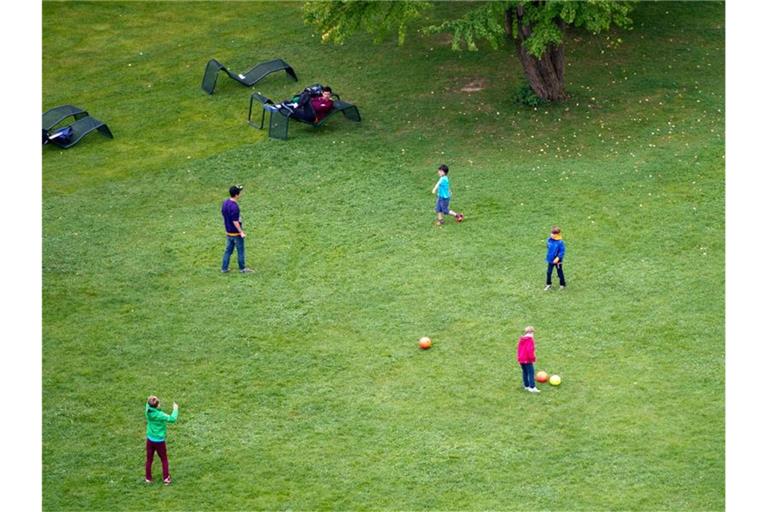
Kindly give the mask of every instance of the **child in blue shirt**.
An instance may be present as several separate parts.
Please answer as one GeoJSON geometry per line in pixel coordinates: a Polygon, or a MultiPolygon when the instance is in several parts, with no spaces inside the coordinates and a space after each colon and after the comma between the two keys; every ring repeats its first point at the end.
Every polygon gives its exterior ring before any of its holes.
{"type": "Polygon", "coordinates": [[[561,290],[566,288],[566,283],[562,266],[565,252],[565,244],[562,239],[560,227],[553,226],[550,236],[547,241],[547,250],[546,261],[548,265],[546,279],[545,291],[550,289],[552,284],[552,273],[554,267],[557,271],[561,290]]]}
{"type": "Polygon", "coordinates": [[[437,225],[444,225],[444,214],[454,216],[457,222],[463,222],[464,215],[449,209],[449,205],[451,198],[450,183],[447,176],[449,169],[447,165],[441,164],[438,168],[438,174],[440,178],[433,188],[432,193],[437,195],[435,210],[437,213],[437,225]]]}

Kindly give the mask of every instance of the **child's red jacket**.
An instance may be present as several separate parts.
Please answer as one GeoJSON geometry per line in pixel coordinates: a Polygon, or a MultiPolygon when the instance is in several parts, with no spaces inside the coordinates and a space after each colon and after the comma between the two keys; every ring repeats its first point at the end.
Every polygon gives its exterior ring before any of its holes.
{"type": "Polygon", "coordinates": [[[530,336],[523,336],[519,338],[517,352],[518,362],[522,364],[529,363],[533,363],[536,361],[535,350],[535,345],[534,338],[530,336]]]}

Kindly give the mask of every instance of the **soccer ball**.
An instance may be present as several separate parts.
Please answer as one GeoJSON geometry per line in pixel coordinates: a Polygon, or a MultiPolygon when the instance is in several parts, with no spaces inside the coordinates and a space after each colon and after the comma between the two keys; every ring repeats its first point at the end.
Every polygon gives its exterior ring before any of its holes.
{"type": "Polygon", "coordinates": [[[560,385],[561,381],[561,378],[557,375],[552,375],[549,379],[549,383],[554,386],[556,386],[560,385]]]}
{"type": "Polygon", "coordinates": [[[549,378],[548,374],[544,371],[540,371],[536,373],[535,381],[542,383],[546,382],[549,378]]]}
{"type": "Polygon", "coordinates": [[[425,350],[431,348],[432,344],[432,342],[430,338],[425,336],[419,339],[419,347],[423,350],[425,350]]]}

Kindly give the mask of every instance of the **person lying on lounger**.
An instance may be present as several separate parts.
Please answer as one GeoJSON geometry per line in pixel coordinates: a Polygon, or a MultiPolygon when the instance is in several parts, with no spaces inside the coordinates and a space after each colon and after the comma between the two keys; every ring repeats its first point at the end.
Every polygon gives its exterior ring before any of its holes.
{"type": "Polygon", "coordinates": [[[290,116],[309,123],[318,123],[330,113],[333,108],[334,104],[332,97],[332,89],[328,86],[323,86],[320,90],[319,95],[316,88],[308,88],[303,91],[296,102],[284,102],[283,105],[289,107],[291,111],[290,116]]]}

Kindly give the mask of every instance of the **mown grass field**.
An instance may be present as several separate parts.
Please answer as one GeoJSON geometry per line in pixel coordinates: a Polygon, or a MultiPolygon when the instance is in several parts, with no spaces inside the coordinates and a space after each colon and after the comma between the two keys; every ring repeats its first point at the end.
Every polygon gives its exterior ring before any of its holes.
{"type": "MultiPolygon", "coordinates": [[[[566,42],[570,101],[557,107],[523,108],[511,100],[524,78],[510,50],[455,53],[444,36],[410,37],[403,48],[387,41],[375,46],[362,34],[342,46],[328,47],[301,20],[301,3],[43,3],[43,110],[68,102],[86,108],[114,131],[114,141],[93,133],[71,150],[43,147],[43,507],[48,510],[363,510],[723,510],[724,495],[724,5],[716,2],[638,3],[633,29],[598,36],[573,31],[566,42]],[[277,56],[295,66],[300,83],[276,73],[253,88],[279,100],[314,82],[327,83],[361,110],[362,124],[335,119],[321,129],[292,124],[289,142],[271,140],[245,123],[250,90],[221,75],[213,97],[199,89],[205,62],[215,57],[238,72],[277,56]],[[181,406],[180,421],[168,429],[173,486],[143,484],[144,402],[149,393],[181,406]],[[250,275],[218,272],[224,243],[219,207],[230,184],[244,183],[242,206],[250,275]],[[563,384],[534,395],[522,391],[515,342],[527,324],[536,326],[538,368],[562,375],[563,384]],[[432,188],[440,162],[450,165],[455,208],[466,213],[465,223],[434,227],[432,188]],[[552,224],[563,227],[567,291],[543,292],[545,241],[552,224]],[[417,339],[432,336],[434,348],[420,352],[417,339]],[[481,91],[461,90],[479,82],[481,91]]],[[[429,14],[435,18],[464,6],[441,4],[429,14]]]]}

